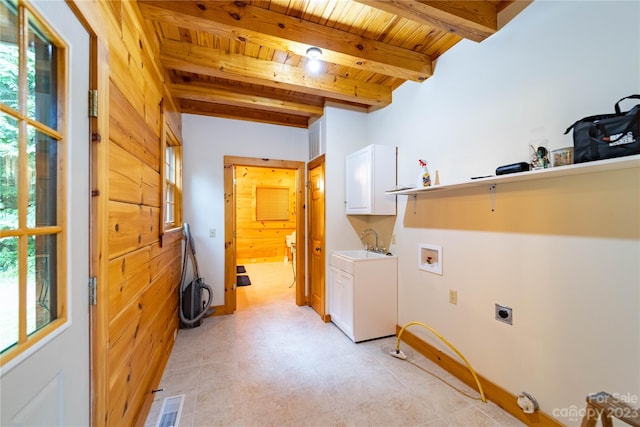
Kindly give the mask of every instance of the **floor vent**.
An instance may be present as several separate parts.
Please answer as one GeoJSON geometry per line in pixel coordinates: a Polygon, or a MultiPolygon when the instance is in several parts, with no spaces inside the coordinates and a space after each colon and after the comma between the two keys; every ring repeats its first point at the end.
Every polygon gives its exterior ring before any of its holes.
{"type": "Polygon", "coordinates": [[[165,398],[157,422],[156,427],[179,427],[179,421],[182,410],[185,395],[183,394],[165,398]]]}

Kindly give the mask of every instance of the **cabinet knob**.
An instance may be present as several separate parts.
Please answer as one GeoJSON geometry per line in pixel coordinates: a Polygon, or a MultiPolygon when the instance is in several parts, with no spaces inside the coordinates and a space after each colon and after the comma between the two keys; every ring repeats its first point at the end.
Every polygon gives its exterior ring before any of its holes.
{"type": "Polygon", "coordinates": [[[320,252],[321,251],[321,247],[317,247],[316,246],[315,251],[320,252]]]}

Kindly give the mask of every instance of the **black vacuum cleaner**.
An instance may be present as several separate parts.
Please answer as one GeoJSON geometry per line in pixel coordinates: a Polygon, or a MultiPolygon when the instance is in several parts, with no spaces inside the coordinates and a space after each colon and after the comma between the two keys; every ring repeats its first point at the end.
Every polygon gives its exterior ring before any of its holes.
{"type": "Polygon", "coordinates": [[[210,307],[213,297],[213,292],[210,286],[205,283],[203,278],[199,276],[199,272],[195,253],[196,253],[189,225],[186,222],[183,226],[185,244],[181,278],[181,282],[179,290],[180,296],[180,305],[179,309],[180,323],[180,327],[184,329],[196,327],[201,325],[203,318],[213,313],[215,310],[210,307]],[[187,284],[186,278],[189,258],[193,267],[194,278],[187,284]],[[206,291],[207,295],[206,301],[203,298],[203,291],[206,291]]]}

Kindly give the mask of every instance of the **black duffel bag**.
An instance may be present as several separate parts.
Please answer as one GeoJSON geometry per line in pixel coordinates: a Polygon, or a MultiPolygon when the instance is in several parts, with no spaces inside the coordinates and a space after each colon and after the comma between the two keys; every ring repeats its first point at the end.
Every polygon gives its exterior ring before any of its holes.
{"type": "Polygon", "coordinates": [[[640,133],[640,104],[625,112],[621,112],[619,104],[625,99],[640,99],[640,95],[630,95],[618,101],[615,105],[615,113],[591,116],[579,120],[569,127],[563,134],[567,134],[573,127],[574,155],[574,163],[578,163],[632,155],[640,153],[638,138],[640,133]]]}

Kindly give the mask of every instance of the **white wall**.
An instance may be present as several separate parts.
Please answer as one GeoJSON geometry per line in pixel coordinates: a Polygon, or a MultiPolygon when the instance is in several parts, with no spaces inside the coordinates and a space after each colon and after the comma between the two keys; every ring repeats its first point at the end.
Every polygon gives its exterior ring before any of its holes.
{"type": "MultiPolygon", "coordinates": [[[[325,119],[326,151],[325,192],[326,237],[325,252],[327,256],[326,262],[328,271],[328,256],[333,250],[352,249],[360,249],[362,245],[357,234],[345,214],[346,189],[345,182],[346,156],[368,144],[367,125],[367,115],[359,110],[349,110],[330,104],[325,107],[324,115],[325,119]]],[[[329,300],[327,288],[327,305],[329,300]]]]}
{"type": "Polygon", "coordinates": [[[223,163],[224,155],[298,161],[307,161],[308,143],[307,130],[295,128],[256,123],[183,114],[183,184],[184,192],[183,197],[184,221],[190,224],[195,241],[196,254],[201,275],[214,291],[213,305],[224,305],[224,194],[223,163]],[[213,227],[216,231],[216,238],[209,238],[209,231],[213,227]]]}
{"type": "MultiPolygon", "coordinates": [[[[416,206],[404,196],[398,197],[398,216],[395,229],[398,244],[390,249],[399,256],[399,324],[416,320],[431,324],[458,347],[480,374],[515,394],[524,390],[534,395],[546,413],[560,416],[572,408],[584,408],[586,394],[603,390],[637,399],[640,394],[640,309],[639,178],[637,169],[625,172],[613,172],[498,186],[495,213],[490,213],[488,191],[481,189],[419,197],[416,206]],[[443,245],[443,277],[417,270],[417,247],[420,242],[443,245]],[[494,321],[494,302],[514,308],[513,327],[494,321]],[[448,289],[458,290],[458,305],[448,304],[448,289]]],[[[640,2],[542,2],[532,3],[502,30],[480,44],[463,41],[437,60],[434,76],[422,84],[408,82],[394,92],[393,105],[368,115],[368,143],[399,145],[399,183],[414,185],[418,171],[417,158],[427,158],[432,175],[438,170],[442,184],[464,180],[472,176],[493,174],[498,165],[528,160],[528,145],[546,140],[552,148],[572,145],[571,135],[561,133],[580,117],[613,111],[613,104],[623,96],[640,92],[640,2]]],[[[579,417],[560,417],[565,424],[579,425],[579,417]]],[[[440,347],[425,333],[421,337],[440,347]]]]}
{"type": "MultiPolygon", "coordinates": [[[[489,210],[489,194],[481,189],[419,197],[416,206],[399,196],[395,232],[398,243],[390,248],[399,258],[399,324],[414,320],[426,322],[440,331],[462,351],[479,373],[514,394],[524,390],[536,396],[543,410],[552,415],[583,408],[587,393],[604,390],[633,398],[640,396],[640,309],[639,179],[637,169],[502,185],[498,188],[495,213],[489,210]],[[421,242],[443,245],[443,277],[417,270],[417,245],[421,242]],[[494,321],[494,302],[514,308],[513,327],[494,321]],[[448,304],[448,289],[458,290],[458,305],[448,304]]],[[[417,158],[428,159],[432,175],[438,169],[442,184],[493,173],[498,165],[527,160],[529,144],[547,141],[551,148],[573,145],[571,137],[561,133],[579,117],[612,111],[613,103],[627,94],[640,93],[640,2],[550,2],[541,1],[533,3],[495,35],[479,44],[463,41],[437,60],[434,76],[422,84],[407,82],[394,92],[393,105],[369,115],[332,105],[326,106],[326,251],[357,247],[361,244],[344,212],[344,156],[369,143],[399,146],[399,184],[414,185],[418,171],[417,158]]],[[[233,121],[184,115],[185,165],[185,219],[193,224],[203,276],[216,287],[215,304],[222,304],[223,239],[223,197],[222,160],[223,154],[306,160],[306,131],[233,121]],[[208,239],[206,230],[216,227],[219,237],[208,239]]],[[[580,418],[560,417],[561,422],[578,426],[580,418]]],[[[416,329],[418,335],[438,346],[429,336],[416,329]]]]}

